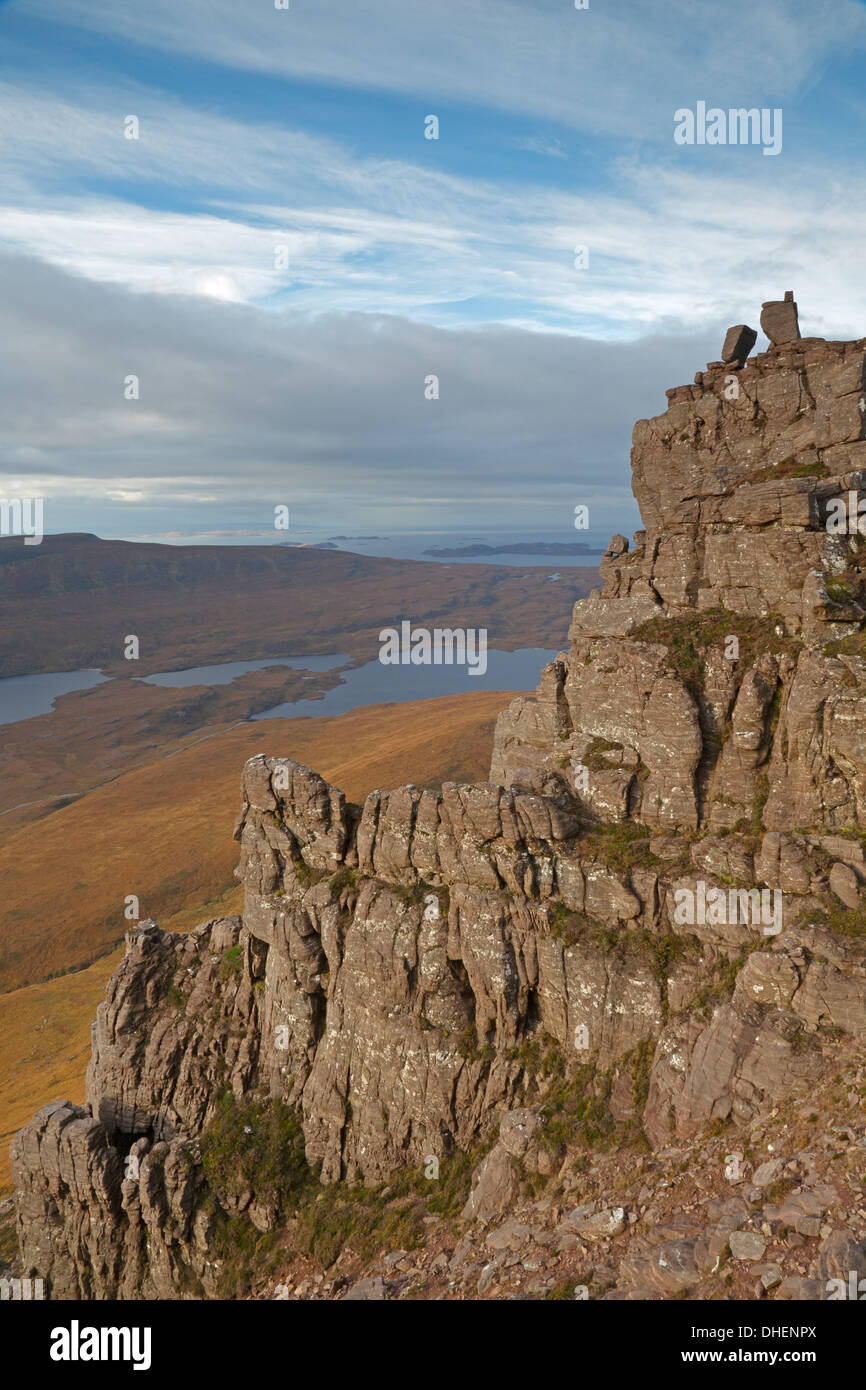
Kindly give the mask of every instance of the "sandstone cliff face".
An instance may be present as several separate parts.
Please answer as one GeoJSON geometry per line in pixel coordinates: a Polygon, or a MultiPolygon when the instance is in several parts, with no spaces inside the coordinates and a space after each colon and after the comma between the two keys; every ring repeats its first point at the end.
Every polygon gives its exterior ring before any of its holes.
{"type": "Polygon", "coordinates": [[[569,654],[548,667],[536,701],[520,701],[500,717],[491,777],[507,786],[583,756],[594,739],[616,745],[610,772],[598,770],[588,797],[599,812],[667,830],[729,827],[751,812],[758,790],[766,797],[762,824],[769,829],[864,827],[864,648],[857,640],[864,616],[862,535],[827,529],[839,499],[862,498],[866,484],[866,344],[803,339],[753,358],[742,371],[720,363],[697,375],[695,385],[673,389],[665,414],[634,426],[633,485],[646,527],[633,541],[615,535],[600,568],[605,586],[575,607],[569,654]],[[665,627],[681,641],[686,629],[693,633],[695,650],[687,678],[665,641],[665,627]],[[743,653],[736,663],[724,657],[726,637],[739,635],[743,653]]]}
{"type": "MultiPolygon", "coordinates": [[[[61,1297],[174,1297],[214,1293],[213,1226],[217,1212],[196,1147],[223,1094],[272,1097],[300,1111],[308,1160],[321,1165],[322,1180],[375,1182],[504,1130],[478,1178],[466,1219],[503,1208],[544,1116],[545,1075],[530,1044],[544,1041],[617,1122],[639,1125],[654,1147],[691,1139],[714,1124],[758,1124],[792,1088],[816,1085],[866,1034],[866,657],[861,536],[826,530],[833,499],[866,493],[866,344],[795,340],[737,366],[717,364],[671,393],[666,413],[634,427],[633,482],[646,527],[630,546],[615,536],[602,564],[603,590],[576,604],[568,651],[545,669],[535,699],[520,699],[499,717],[489,784],[372,792],[358,809],[315,773],[287,759],[257,756],[244,769],[239,826],[245,913],[175,938],[148,922],[129,934],[127,954],[97,1014],[85,1109],[57,1103],[42,1110],[12,1145],[23,1262],[61,1297]]],[[[237,1206],[262,1231],[279,1219],[272,1202],[252,1185],[237,1206]]]]}

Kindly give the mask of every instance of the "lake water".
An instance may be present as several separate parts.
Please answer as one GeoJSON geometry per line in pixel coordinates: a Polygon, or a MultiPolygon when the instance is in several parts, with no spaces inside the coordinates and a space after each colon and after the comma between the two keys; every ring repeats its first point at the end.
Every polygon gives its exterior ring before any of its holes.
{"type": "Polygon", "coordinates": [[[539,681],[542,667],[557,655],[557,650],[527,649],[508,652],[487,649],[487,671],[482,675],[470,675],[467,666],[422,666],[382,665],[378,659],[342,673],[344,683],[327,692],[322,699],[281,704],[252,717],[258,719],[285,717],[336,715],[365,705],[409,701],[480,690],[534,690],[539,681]]]}
{"type": "MultiPolygon", "coordinates": [[[[319,699],[283,703],[253,717],[257,719],[340,714],[365,705],[408,701],[478,690],[533,690],[538,684],[542,667],[557,655],[557,650],[525,649],[509,652],[487,649],[487,671],[482,675],[470,675],[467,666],[386,666],[375,660],[342,673],[343,682],[319,699]]],[[[0,726],[51,712],[57,696],[98,685],[110,679],[95,669],[66,672],[44,673],[0,679],[0,726]]],[[[352,657],[336,653],[311,656],[286,656],[243,662],[227,662],[138,677],[143,681],[160,686],[224,685],[243,673],[278,664],[318,672],[340,667],[352,657]]]]}
{"type": "Polygon", "coordinates": [[[54,673],[41,673],[0,679],[0,724],[13,723],[50,712],[58,696],[72,691],[90,688],[109,679],[97,670],[80,670],[54,673]]]}

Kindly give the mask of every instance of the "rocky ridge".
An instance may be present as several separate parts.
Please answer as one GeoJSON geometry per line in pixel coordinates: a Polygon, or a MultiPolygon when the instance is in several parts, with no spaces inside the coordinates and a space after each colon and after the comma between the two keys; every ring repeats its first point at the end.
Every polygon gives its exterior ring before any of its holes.
{"type": "Polygon", "coordinates": [[[245,912],[175,937],[146,922],[128,935],[126,955],[97,1014],[84,1108],[55,1101],[12,1144],[22,1268],[44,1278],[54,1297],[203,1297],[225,1292],[226,1231],[261,1236],[253,1271],[260,1289],[275,1287],[265,1256],[310,1264],[289,1296],[363,1296],[546,1297],[566,1288],[604,1297],[822,1297],[837,1268],[860,1269],[864,1240],[863,1045],[866,1038],[866,555],[856,507],[866,490],[866,344],[800,338],[795,304],[764,305],[770,351],[748,358],[750,329],[731,330],[720,361],[668,394],[667,411],[634,427],[633,481],[645,528],[629,541],[615,535],[601,565],[603,588],[575,605],[569,649],[545,669],[535,698],[518,700],[499,717],[489,783],[372,792],[360,808],[297,762],[260,755],[245,765],[238,829],[245,912]],[[423,1225],[420,1284],[392,1276],[409,1253],[360,1271],[347,1228],[342,1251],[306,1229],[304,1211],[360,1184],[423,1225]],[[771,1174],[737,1146],[776,1122],[784,1163],[771,1174]],[[685,1162],[697,1185],[678,1211],[667,1206],[667,1160],[685,1162]],[[790,1137],[806,1097],[815,1097],[827,1144],[790,1137]],[[225,1155],[248,1134],[255,1152],[227,1179],[225,1155]],[[285,1172],[287,1153],[315,1177],[319,1197],[301,1199],[300,1169],[285,1172]],[[419,1193],[439,1184],[449,1197],[421,1213],[419,1193]],[[305,1229],[307,1254],[292,1254],[292,1230],[305,1229]],[[333,1273],[341,1260],[372,1285],[333,1273]],[[854,524],[834,525],[843,502],[854,524]]]}

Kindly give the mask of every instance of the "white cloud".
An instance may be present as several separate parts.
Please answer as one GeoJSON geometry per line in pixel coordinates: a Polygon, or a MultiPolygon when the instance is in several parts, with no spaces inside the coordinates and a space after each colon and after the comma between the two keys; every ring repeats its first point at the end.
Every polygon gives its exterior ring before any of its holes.
{"type": "Polygon", "coordinates": [[[566,158],[566,151],[560,139],[552,138],[527,136],[516,139],[512,142],[515,148],[547,157],[566,158]]]}
{"type": "Polygon", "coordinates": [[[628,479],[628,444],[634,415],[664,408],[663,388],[706,360],[706,339],[648,339],[628,345],[497,328],[445,330],[394,317],[341,313],[317,317],[220,303],[212,299],[149,294],[82,280],[34,260],[0,257],[0,337],[15,342],[14,381],[0,403],[0,432],[7,444],[0,495],[44,496],[56,508],[73,501],[81,510],[76,529],[100,529],[93,515],[113,500],[121,508],[202,508],[193,519],[199,527],[224,525],[227,510],[251,527],[267,525],[278,502],[291,506],[293,524],[301,528],[325,513],[339,529],[379,529],[384,524],[461,525],[471,518],[567,527],[576,501],[589,501],[601,517],[633,516],[628,479]],[[140,375],[141,401],[123,401],[123,377],[129,366],[140,375]],[[432,369],[440,375],[441,397],[434,403],[424,399],[424,380],[432,369]],[[220,520],[206,511],[219,503],[220,520]]]}
{"type": "MultiPolygon", "coordinates": [[[[682,0],[650,6],[639,0],[575,11],[568,0],[441,0],[432,7],[395,0],[292,0],[292,10],[214,0],[170,0],[118,6],[114,0],[69,0],[61,21],[116,40],[218,64],[199,106],[92,65],[88,81],[72,66],[30,83],[0,82],[0,312],[6,393],[0,407],[7,494],[129,509],[262,505],[285,500],[309,517],[340,503],[352,515],[449,526],[468,517],[556,524],[584,497],[605,517],[632,513],[626,457],[633,416],[664,409],[663,391],[716,356],[727,324],[758,321],[761,300],[796,290],[805,333],[858,337],[866,326],[862,255],[866,192],[862,171],[804,143],[824,132],[787,125],[783,157],[767,162],[757,150],[674,149],[672,111],[702,96],[729,105],[795,104],[833,56],[863,50],[866,14],[847,0],[826,0],[818,19],[809,0],[732,0],[723,10],[682,0]],[[308,80],[404,96],[392,119],[417,122],[417,154],[356,114],[340,139],[298,128],[290,118],[240,120],[218,108],[237,70],[308,80]],[[457,141],[475,132],[465,102],[507,111],[508,122],[486,121],[474,158],[489,139],[543,158],[511,160],[501,178],[458,175],[457,141]],[[421,138],[424,114],[439,112],[441,141],[434,150],[421,138]],[[420,384],[431,371],[441,377],[441,401],[425,404],[420,384]],[[123,401],[125,374],[140,375],[141,401],[123,401]],[[126,115],[140,118],[140,139],[123,138],[126,115]],[[575,246],[589,247],[589,269],[574,268],[575,246]]],[[[49,38],[58,13],[53,0],[28,0],[49,38]]],[[[331,121],[342,110],[336,90],[327,104],[331,121]]]]}
{"type": "MultiPolygon", "coordinates": [[[[0,211],[0,244],[97,281],[114,282],[139,291],[208,296],[230,305],[244,302],[291,306],[309,312],[340,309],[405,314],[443,324],[493,315],[470,305],[496,303],[495,317],[518,326],[616,337],[743,318],[756,324],[761,302],[794,287],[801,302],[804,331],[856,337],[866,323],[866,291],[861,272],[866,185],[861,175],[818,170],[777,179],[773,192],[757,179],[737,176],[736,163],[714,175],[705,160],[686,168],[669,163],[623,168],[617,194],[567,195],[541,188],[533,198],[479,181],[451,181],[424,222],[381,207],[247,205],[203,214],[163,212],[116,201],[64,197],[0,211]],[[589,269],[574,269],[574,247],[589,247],[589,269]],[[275,249],[284,244],[289,250],[289,271],[276,268],[275,249]]],[[[403,189],[415,172],[403,166],[403,189]]]]}
{"type": "Polygon", "coordinates": [[[442,324],[490,318],[524,328],[618,337],[757,315],[761,300],[794,287],[814,331],[843,335],[860,332],[866,316],[860,249],[866,198],[862,169],[781,157],[770,172],[755,148],[668,150],[654,159],[619,157],[605,191],[564,192],[553,186],[464,177],[406,159],[360,156],[353,145],[268,122],[251,124],[187,105],[154,90],[118,85],[56,92],[0,83],[0,174],[8,198],[0,216],[0,244],[87,277],[146,291],[209,297],[225,303],[289,304],[306,312],[339,309],[410,315],[442,324]],[[86,191],[120,181],[136,186],[137,203],[86,191]],[[139,142],[123,139],[123,116],[134,108],[142,115],[139,142]],[[574,269],[574,246],[589,246],[589,270],[574,269]],[[166,210],[166,193],[185,189],[184,210],[166,210]],[[288,272],[276,268],[276,246],[289,250],[288,272]]]}
{"type": "MultiPolygon", "coordinates": [[[[63,21],[112,38],[253,72],[405,94],[432,110],[456,101],[526,112],[584,130],[645,140],[667,131],[670,110],[695,94],[735,105],[772,105],[791,97],[821,71],[831,52],[851,52],[866,42],[866,15],[850,0],[823,0],[819,14],[811,0],[731,0],[722,8],[677,0],[647,6],[644,0],[621,0],[577,12],[567,0],[446,0],[411,6],[403,0],[294,0],[289,11],[225,0],[185,0],[181,18],[176,0],[147,0],[146,4],[118,6],[114,0],[71,0],[63,9],[63,21]]],[[[55,0],[29,0],[28,12],[52,25],[57,15],[55,0]]]]}

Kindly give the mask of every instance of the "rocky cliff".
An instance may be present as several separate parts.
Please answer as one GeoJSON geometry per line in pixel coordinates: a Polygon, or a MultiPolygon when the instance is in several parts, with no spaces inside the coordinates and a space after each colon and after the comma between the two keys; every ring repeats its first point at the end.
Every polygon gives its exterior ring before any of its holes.
{"type": "MultiPolygon", "coordinates": [[[[765,305],[771,349],[749,359],[749,329],[731,330],[721,360],[668,394],[667,411],[634,427],[633,480],[645,530],[612,540],[600,569],[604,587],[575,605],[569,649],[545,669],[535,698],[518,700],[499,717],[489,784],[372,792],[359,808],[307,767],[262,754],[245,765],[238,831],[245,912],[176,937],[147,922],[128,934],[127,953],[97,1013],[85,1108],[57,1101],[40,1112],[12,1145],[23,1268],[44,1278],[54,1297],[185,1297],[223,1293],[230,1230],[278,1234],[286,1261],[309,1204],[357,1184],[407,1203],[406,1174],[423,1175],[429,1189],[461,1170],[467,1189],[427,1215],[429,1252],[453,1277],[428,1296],[504,1295],[472,1235],[535,1200],[534,1239],[553,1271],[534,1293],[585,1278],[589,1251],[602,1251],[593,1288],[608,1297],[731,1296],[718,1271],[726,1259],[758,1271],[769,1241],[772,1257],[745,1290],[816,1298],[838,1265],[866,1270],[862,1106],[866,1027],[866,557],[857,504],[866,496],[866,345],[799,338],[795,305],[765,305]],[[820,1144],[759,1165],[748,1139],[777,1124],[774,1149],[787,1147],[811,1097],[845,1137],[831,1143],[844,1180],[835,1182],[820,1144]],[[648,1177],[668,1154],[705,1173],[688,1220],[665,1208],[648,1177]],[[432,1230],[463,1207],[452,1244],[434,1248],[432,1230]],[[320,1193],[302,1198],[299,1165],[320,1193]]],[[[339,1253],[307,1238],[312,1290],[337,1292],[324,1274],[339,1253]]],[[[525,1234],[500,1240],[497,1269],[527,1263],[525,1234]]],[[[382,1297],[386,1272],[368,1279],[382,1297]]]]}

